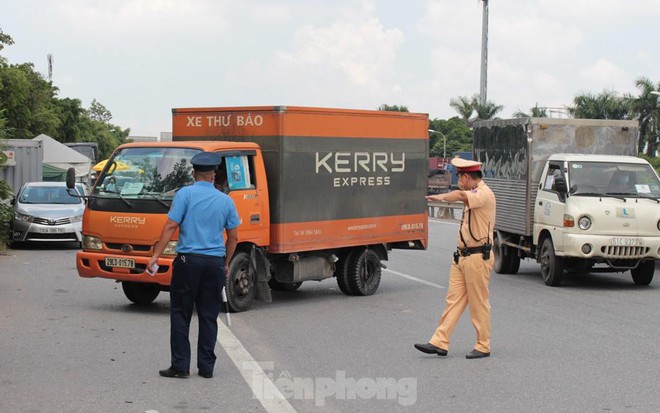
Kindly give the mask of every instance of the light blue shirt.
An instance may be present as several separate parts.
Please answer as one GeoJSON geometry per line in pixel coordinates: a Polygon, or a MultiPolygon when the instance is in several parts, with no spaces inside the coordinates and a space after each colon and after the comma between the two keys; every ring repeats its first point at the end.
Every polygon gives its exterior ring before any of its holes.
{"type": "Polygon", "coordinates": [[[179,224],[179,236],[177,248],[177,253],[190,253],[224,257],[226,255],[224,241],[222,234],[223,229],[236,229],[240,223],[239,217],[233,200],[225,194],[219,191],[209,182],[197,181],[192,185],[181,188],[175,195],[168,217],[179,224]]]}

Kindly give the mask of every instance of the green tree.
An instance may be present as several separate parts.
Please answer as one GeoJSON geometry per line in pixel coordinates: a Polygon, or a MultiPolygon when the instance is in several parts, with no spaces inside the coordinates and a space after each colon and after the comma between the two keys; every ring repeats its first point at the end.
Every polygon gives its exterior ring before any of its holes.
{"type": "Polygon", "coordinates": [[[380,111],[388,111],[405,112],[409,112],[407,106],[401,105],[393,105],[383,104],[378,107],[379,112],[380,111]]]}
{"type": "Polygon", "coordinates": [[[107,123],[112,119],[112,115],[110,111],[103,105],[95,99],[93,99],[89,111],[88,109],[89,118],[93,120],[102,122],[107,123]]]}
{"type": "Polygon", "coordinates": [[[429,122],[429,129],[439,132],[437,133],[429,132],[429,139],[430,157],[441,157],[446,153],[449,158],[454,152],[461,151],[470,151],[472,146],[472,132],[465,121],[460,117],[453,117],[447,120],[441,119],[434,119],[429,122]]]}
{"type": "Polygon", "coordinates": [[[488,101],[483,105],[476,101],[475,102],[474,109],[476,113],[476,120],[482,120],[497,119],[496,115],[504,109],[504,105],[498,105],[492,101],[488,101]]]}
{"type": "Polygon", "coordinates": [[[450,107],[456,111],[463,120],[467,123],[471,118],[475,110],[475,105],[478,99],[478,95],[473,95],[472,97],[460,96],[456,98],[450,99],[450,107]]]}
{"type": "Polygon", "coordinates": [[[639,122],[640,126],[639,152],[643,153],[646,146],[646,155],[650,157],[654,156],[658,145],[658,135],[660,115],[660,109],[658,106],[658,96],[652,93],[660,89],[660,84],[655,85],[647,78],[641,77],[635,80],[635,86],[641,91],[638,97],[628,96],[631,111],[639,122]]]}
{"type": "Polygon", "coordinates": [[[530,114],[520,111],[515,112],[513,115],[514,118],[531,117],[538,117],[542,118],[547,117],[547,108],[538,106],[538,102],[534,107],[530,108],[530,114]]]}
{"type": "Polygon", "coordinates": [[[575,96],[573,100],[574,106],[568,108],[569,113],[575,118],[592,119],[630,119],[631,115],[629,99],[618,97],[615,91],[603,90],[600,94],[596,95],[589,93],[581,93],[575,96]]]}

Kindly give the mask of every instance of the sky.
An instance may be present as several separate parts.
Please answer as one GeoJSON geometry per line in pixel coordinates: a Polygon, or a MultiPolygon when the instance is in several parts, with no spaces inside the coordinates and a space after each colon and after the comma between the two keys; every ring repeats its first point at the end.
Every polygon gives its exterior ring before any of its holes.
{"type": "MultiPolygon", "coordinates": [[[[479,93],[480,81],[483,2],[474,0],[13,0],[0,0],[0,28],[16,42],[0,53],[11,64],[30,62],[47,78],[49,53],[53,58],[52,82],[59,88],[58,98],[79,98],[86,109],[95,98],[113,114],[111,123],[131,130],[131,135],[152,136],[171,131],[171,108],[192,107],[253,106],[304,106],[361,109],[376,109],[382,104],[406,106],[411,112],[427,113],[431,119],[444,119],[458,115],[449,105],[450,99],[479,93]]],[[[487,99],[505,107],[499,116],[506,119],[518,111],[529,112],[532,106],[566,109],[578,93],[599,93],[605,90],[636,94],[635,80],[641,76],[660,83],[659,28],[660,0],[489,0],[487,99]]]]}

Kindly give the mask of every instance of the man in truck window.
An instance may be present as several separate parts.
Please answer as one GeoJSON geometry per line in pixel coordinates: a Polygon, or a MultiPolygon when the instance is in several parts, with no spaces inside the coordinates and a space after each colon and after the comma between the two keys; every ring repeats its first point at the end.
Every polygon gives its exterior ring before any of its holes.
{"type": "Polygon", "coordinates": [[[452,202],[461,201],[465,204],[458,236],[458,243],[449,274],[449,284],[446,296],[446,306],[435,332],[428,343],[413,345],[416,349],[427,354],[447,355],[449,348],[449,339],[465,308],[469,307],[470,317],[477,336],[473,350],[466,355],[466,359],[476,359],[490,356],[490,333],[491,329],[490,316],[489,287],[490,273],[495,259],[491,253],[493,229],[495,220],[496,203],[494,194],[482,180],[481,163],[454,157],[451,162],[457,169],[459,189],[449,193],[427,196],[427,200],[452,202]]]}
{"type": "Polygon", "coordinates": [[[217,319],[221,304],[220,293],[226,282],[226,272],[237,243],[237,228],[240,222],[234,203],[228,196],[213,187],[215,168],[221,163],[218,153],[202,152],[191,158],[195,183],[180,189],[175,195],[165,225],[146,268],[150,268],[155,264],[178,227],[179,233],[176,258],[173,262],[173,272],[170,289],[170,306],[171,328],[170,338],[171,354],[171,366],[158,372],[163,377],[188,378],[191,355],[189,331],[193,308],[197,309],[199,329],[197,355],[198,374],[205,378],[212,378],[216,357],[214,350],[217,334],[217,319]],[[222,234],[225,229],[227,234],[227,241],[225,246],[222,234]]]}

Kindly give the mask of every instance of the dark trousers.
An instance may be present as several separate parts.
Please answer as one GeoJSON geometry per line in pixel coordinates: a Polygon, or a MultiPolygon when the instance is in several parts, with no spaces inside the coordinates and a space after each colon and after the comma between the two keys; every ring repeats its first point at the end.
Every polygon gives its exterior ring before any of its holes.
{"type": "Polygon", "coordinates": [[[199,255],[181,254],[174,259],[170,293],[170,305],[171,327],[170,343],[171,347],[171,364],[176,370],[189,371],[191,355],[189,336],[190,324],[194,307],[196,307],[199,325],[197,356],[197,366],[200,372],[212,374],[216,358],[214,351],[217,335],[217,318],[219,314],[221,302],[221,289],[225,286],[226,278],[224,268],[225,258],[199,255]]]}

